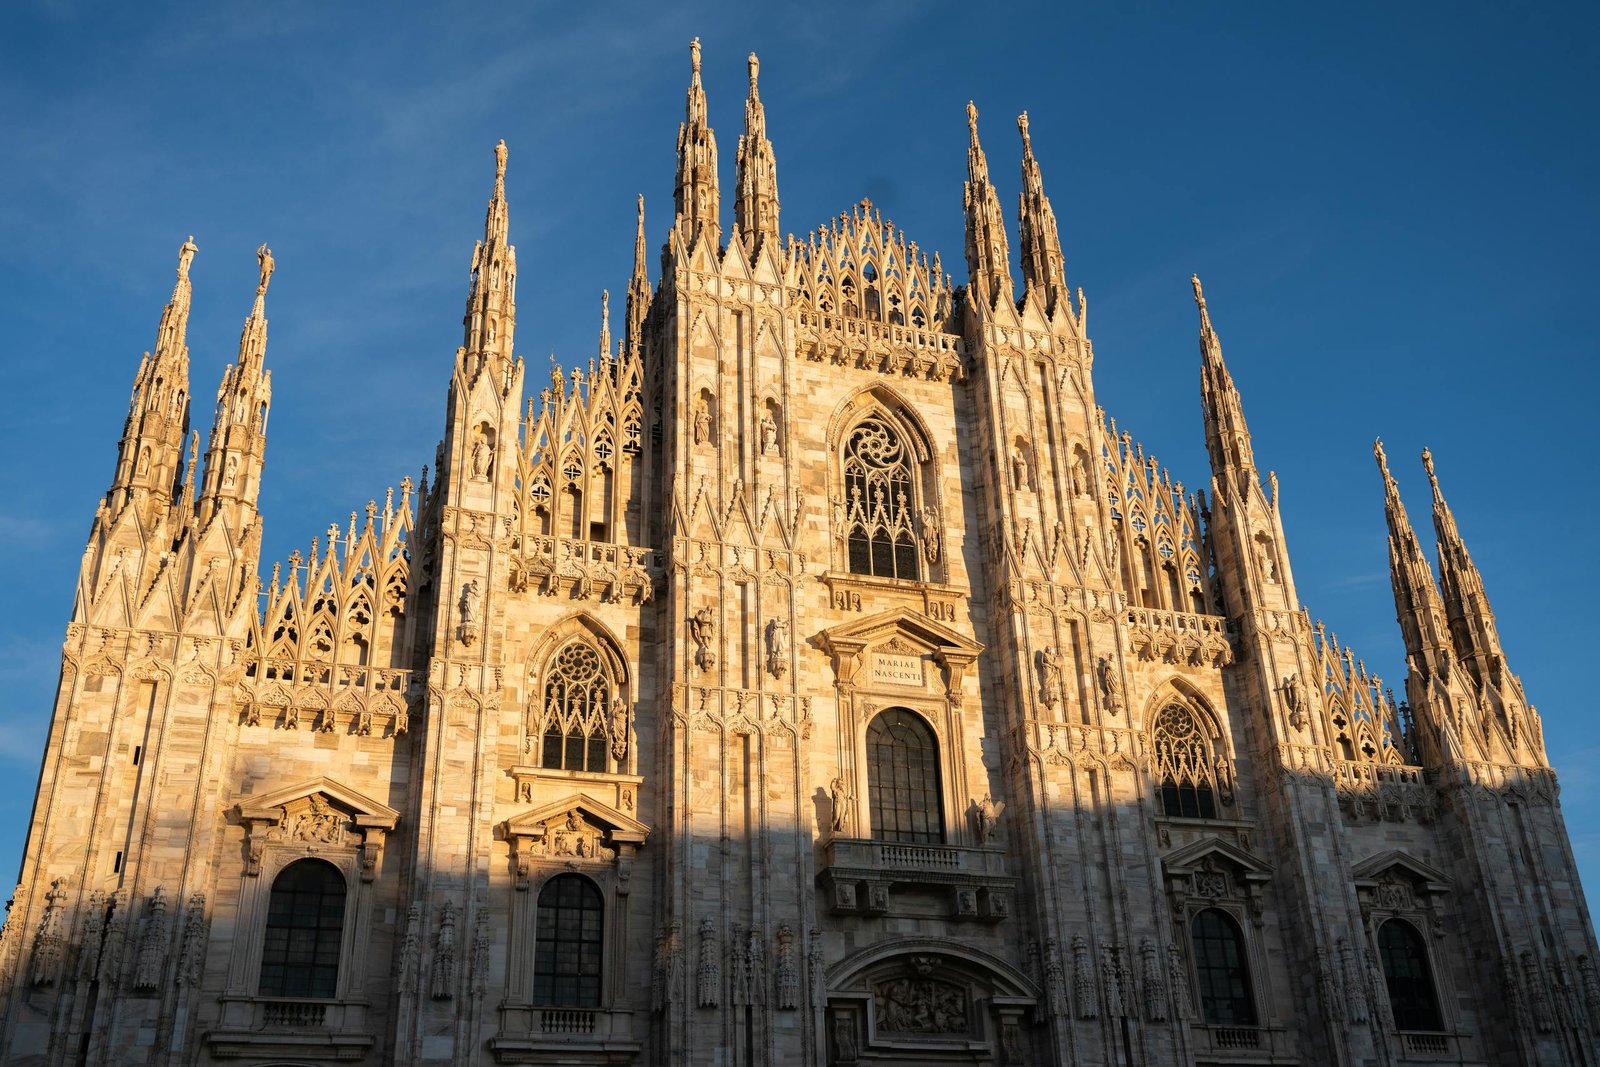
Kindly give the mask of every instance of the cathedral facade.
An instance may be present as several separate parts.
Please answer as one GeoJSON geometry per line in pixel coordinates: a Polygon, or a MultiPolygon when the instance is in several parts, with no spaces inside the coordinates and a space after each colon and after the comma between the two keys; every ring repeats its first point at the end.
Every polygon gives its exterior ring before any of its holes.
{"type": "Polygon", "coordinates": [[[753,58],[727,217],[695,44],[670,227],[652,286],[642,198],[633,269],[615,344],[606,314],[595,361],[532,386],[514,349],[516,278],[501,143],[434,463],[279,563],[260,564],[270,373],[265,366],[270,251],[205,441],[191,431],[187,328],[193,243],[186,242],[83,559],[21,878],[0,934],[0,1060],[11,1065],[216,1064],[1188,1065],[1590,1064],[1600,1061],[1597,953],[1535,711],[1506,662],[1481,582],[1426,454],[1438,551],[1437,577],[1377,448],[1408,674],[1399,700],[1300,605],[1272,476],[1264,479],[1198,278],[1195,282],[1209,487],[1189,492],[1096,405],[1084,295],[1068,288],[1056,223],[1022,117],[1019,275],[970,104],[964,285],[864,202],[802,239],[780,237],[777,175],[753,58]]]}

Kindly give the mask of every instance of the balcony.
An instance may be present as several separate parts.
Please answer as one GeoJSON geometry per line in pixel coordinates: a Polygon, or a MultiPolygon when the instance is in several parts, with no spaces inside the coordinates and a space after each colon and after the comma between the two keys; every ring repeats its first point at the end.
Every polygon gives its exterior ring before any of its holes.
{"type": "Polygon", "coordinates": [[[359,1000],[312,1000],[266,997],[224,997],[222,1025],[206,1034],[204,1039],[214,1059],[291,1059],[305,1061],[348,1061],[364,1059],[377,1042],[374,1035],[365,1032],[367,1003],[359,1000]]]}
{"type": "Polygon", "coordinates": [[[835,838],[826,844],[818,880],[825,887],[830,908],[836,913],[869,915],[914,914],[968,921],[1000,922],[1010,916],[1015,879],[1007,874],[1002,850],[940,844],[905,844],[854,838],[835,838]],[[940,914],[928,915],[930,906],[940,914]]]}
{"type": "Polygon", "coordinates": [[[631,1012],[592,1008],[504,1006],[500,1009],[501,1023],[500,1032],[489,1040],[488,1047],[496,1063],[624,1064],[634,1062],[642,1046],[633,1034],[633,1018],[631,1012]]]}
{"type": "Polygon", "coordinates": [[[1408,1062],[1435,1062],[1456,1060],[1453,1035],[1441,1032],[1429,1032],[1401,1031],[1402,1059],[1408,1062]]]}

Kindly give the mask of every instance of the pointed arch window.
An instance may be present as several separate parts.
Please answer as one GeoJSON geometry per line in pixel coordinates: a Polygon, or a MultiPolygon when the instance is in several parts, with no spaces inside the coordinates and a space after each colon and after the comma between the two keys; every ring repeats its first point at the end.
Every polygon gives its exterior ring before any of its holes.
{"type": "Polygon", "coordinates": [[[1258,1022],[1251,986],[1244,936],[1237,922],[1229,915],[1219,909],[1209,908],[1196,913],[1191,925],[1191,937],[1198,992],[1200,996],[1202,1017],[1209,1024],[1228,1026],[1254,1026],[1258,1022]]]}
{"type": "Polygon", "coordinates": [[[601,986],[604,907],[602,895],[593,882],[579,874],[560,874],[546,882],[539,892],[535,933],[534,1002],[540,1006],[586,1008],[598,1007],[601,1002],[601,986]]]}
{"type": "Polygon", "coordinates": [[[1163,708],[1155,718],[1153,746],[1163,814],[1173,817],[1211,819],[1217,818],[1217,777],[1210,742],[1192,710],[1173,704],[1163,708]]]}
{"type": "Polygon", "coordinates": [[[918,716],[906,709],[892,708],[877,715],[869,724],[866,733],[869,804],[873,838],[878,840],[901,843],[940,843],[944,842],[938,744],[932,729],[918,716]]]}
{"type": "Polygon", "coordinates": [[[1414,925],[1404,919],[1390,918],[1379,927],[1378,938],[1379,954],[1396,1029],[1403,1031],[1438,1031],[1442,1029],[1441,1017],[1430,969],[1425,941],[1414,925]]]}
{"type": "Polygon", "coordinates": [[[303,859],[286,866],[274,879],[269,902],[258,991],[261,996],[331,999],[336,997],[347,893],[345,878],[332,864],[320,859],[303,859]]]}
{"type": "Polygon", "coordinates": [[[608,732],[611,728],[613,715],[620,706],[611,672],[601,651],[588,641],[580,638],[565,645],[550,662],[543,692],[543,704],[538,732],[542,739],[541,766],[548,769],[604,773],[608,771],[608,732]]]}
{"type": "Polygon", "coordinates": [[[845,439],[843,459],[848,567],[852,573],[916,580],[921,577],[915,520],[917,497],[912,451],[900,432],[885,419],[873,415],[857,423],[845,439]]]}

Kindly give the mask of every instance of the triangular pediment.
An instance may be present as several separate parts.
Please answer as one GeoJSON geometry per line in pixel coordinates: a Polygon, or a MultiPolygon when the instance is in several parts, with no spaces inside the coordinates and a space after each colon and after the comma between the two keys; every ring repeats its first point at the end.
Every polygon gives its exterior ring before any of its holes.
{"type": "Polygon", "coordinates": [[[648,826],[607,804],[582,793],[578,793],[513,817],[504,824],[507,837],[542,836],[548,823],[565,818],[574,811],[578,812],[592,825],[606,830],[613,841],[637,845],[643,843],[651,830],[648,826]]]}
{"type": "Polygon", "coordinates": [[[1447,879],[1441,871],[1399,850],[1390,850],[1370,857],[1352,867],[1352,874],[1358,885],[1364,883],[1371,885],[1383,880],[1385,875],[1397,870],[1405,878],[1421,885],[1424,890],[1430,892],[1441,892],[1448,889],[1447,879]]]}
{"type": "Polygon", "coordinates": [[[1263,880],[1271,876],[1272,867],[1230,842],[1218,837],[1210,837],[1179,848],[1162,856],[1162,866],[1168,876],[1184,876],[1203,866],[1208,860],[1222,863],[1244,872],[1247,881],[1263,880]]]}
{"type": "Polygon", "coordinates": [[[970,638],[909,608],[902,607],[884,611],[866,618],[838,625],[822,632],[817,639],[830,654],[853,653],[898,641],[947,658],[969,661],[982,652],[984,647],[970,638]]]}
{"type": "Polygon", "coordinates": [[[285,807],[314,795],[320,795],[336,803],[350,812],[356,825],[392,830],[398,821],[399,813],[394,809],[326,777],[322,777],[278,789],[265,794],[253,795],[241,799],[237,805],[238,815],[245,820],[277,820],[285,807]]]}

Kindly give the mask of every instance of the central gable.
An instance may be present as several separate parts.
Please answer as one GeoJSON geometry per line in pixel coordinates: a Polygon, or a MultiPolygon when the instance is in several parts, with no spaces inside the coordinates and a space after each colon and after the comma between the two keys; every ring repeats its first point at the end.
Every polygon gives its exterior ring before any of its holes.
{"type": "Polygon", "coordinates": [[[983,646],[956,631],[902,606],[828,629],[818,634],[817,643],[831,658],[840,689],[901,690],[925,690],[938,684],[952,703],[958,701],[964,672],[983,650],[983,646]]]}

